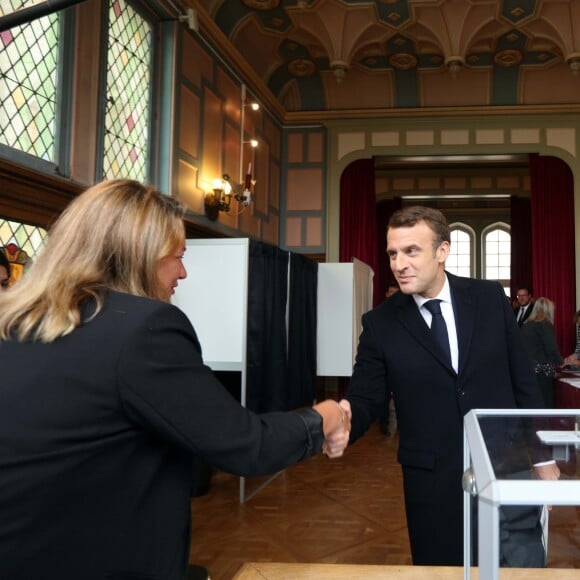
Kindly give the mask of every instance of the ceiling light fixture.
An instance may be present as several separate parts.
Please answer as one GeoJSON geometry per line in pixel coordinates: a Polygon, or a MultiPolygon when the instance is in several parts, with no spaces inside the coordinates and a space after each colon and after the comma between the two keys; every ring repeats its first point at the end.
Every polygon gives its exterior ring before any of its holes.
{"type": "Polygon", "coordinates": [[[453,57],[448,57],[445,61],[446,66],[448,71],[453,78],[461,71],[464,65],[464,61],[461,57],[457,56],[451,56],[453,57]]]}
{"type": "Polygon", "coordinates": [[[580,74],[580,53],[573,53],[568,56],[566,61],[569,68],[573,75],[576,75],[580,74]]]}
{"type": "Polygon", "coordinates": [[[348,65],[346,62],[337,60],[330,63],[331,70],[334,76],[337,83],[341,83],[344,79],[348,70],[348,65]]]}

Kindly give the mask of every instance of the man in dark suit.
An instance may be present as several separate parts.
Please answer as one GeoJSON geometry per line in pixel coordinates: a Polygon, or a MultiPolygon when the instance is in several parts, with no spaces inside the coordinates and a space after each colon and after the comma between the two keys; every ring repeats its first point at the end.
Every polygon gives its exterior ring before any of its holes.
{"type": "MultiPolygon", "coordinates": [[[[458,277],[445,272],[444,268],[450,245],[450,231],[445,217],[437,210],[419,206],[400,209],[390,219],[387,235],[387,254],[400,291],[364,316],[355,367],[346,396],[352,407],[351,443],[363,434],[384,408],[386,394],[393,391],[400,435],[398,459],[402,466],[407,519],[413,562],[422,565],[462,565],[463,495],[461,484],[463,468],[463,416],[473,408],[537,408],[542,406],[541,396],[521,342],[520,334],[504,292],[499,283],[458,277]],[[429,311],[433,298],[439,304],[441,312],[429,311]],[[442,342],[433,334],[443,328],[442,342]]],[[[537,468],[541,477],[557,479],[557,467],[552,463],[537,468]]]]}
{"type": "Polygon", "coordinates": [[[523,286],[517,289],[516,296],[518,306],[514,308],[514,315],[516,318],[517,323],[520,328],[530,315],[534,306],[532,301],[533,297],[531,290],[527,287],[523,286]]]}

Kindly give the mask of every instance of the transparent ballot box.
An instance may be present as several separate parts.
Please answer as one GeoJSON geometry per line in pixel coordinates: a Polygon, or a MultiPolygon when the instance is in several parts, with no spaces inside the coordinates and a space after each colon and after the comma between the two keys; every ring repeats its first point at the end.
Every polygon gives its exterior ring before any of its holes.
{"type": "Polygon", "coordinates": [[[464,473],[463,477],[464,501],[464,579],[470,579],[471,565],[478,565],[478,580],[498,580],[509,573],[503,568],[541,568],[545,566],[559,568],[580,568],[580,509],[575,506],[580,506],[580,409],[546,410],[476,410],[468,413],[464,419],[464,473]],[[551,555],[550,521],[558,522],[558,534],[554,535],[551,555]],[[547,475],[555,476],[556,465],[560,473],[558,479],[541,479],[547,475]]]}

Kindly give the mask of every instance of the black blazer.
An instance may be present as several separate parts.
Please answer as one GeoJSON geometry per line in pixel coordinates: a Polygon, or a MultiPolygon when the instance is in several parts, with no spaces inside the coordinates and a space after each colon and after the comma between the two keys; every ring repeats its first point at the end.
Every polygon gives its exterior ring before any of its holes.
{"type": "Polygon", "coordinates": [[[254,414],[239,406],[202,362],[199,344],[190,322],[178,308],[162,302],[111,292],[100,314],[68,335],[50,344],[8,341],[0,345],[0,579],[29,580],[36,578],[63,580],[145,579],[178,580],[185,579],[190,541],[190,491],[192,483],[192,452],[198,453],[219,468],[241,475],[257,475],[276,471],[319,450],[322,444],[321,417],[310,409],[300,413],[254,414]]]}
{"type": "Polygon", "coordinates": [[[552,363],[556,365],[562,364],[563,360],[557,341],[555,331],[553,324],[548,321],[530,321],[522,326],[522,339],[526,351],[533,366],[537,363],[552,363]]]}
{"type": "Polygon", "coordinates": [[[521,335],[503,290],[498,283],[457,277],[448,273],[459,345],[459,370],[457,374],[443,358],[411,295],[398,293],[364,316],[355,366],[346,396],[353,409],[351,440],[360,437],[384,409],[386,392],[393,392],[400,434],[398,458],[403,468],[406,509],[414,563],[432,562],[431,556],[422,558],[422,550],[441,558],[438,563],[461,564],[462,510],[461,476],[463,471],[463,416],[473,408],[537,408],[542,406],[541,396],[521,341],[521,335]],[[417,530],[422,524],[425,505],[440,507],[443,520],[439,523],[445,531],[425,539],[417,530]]]}

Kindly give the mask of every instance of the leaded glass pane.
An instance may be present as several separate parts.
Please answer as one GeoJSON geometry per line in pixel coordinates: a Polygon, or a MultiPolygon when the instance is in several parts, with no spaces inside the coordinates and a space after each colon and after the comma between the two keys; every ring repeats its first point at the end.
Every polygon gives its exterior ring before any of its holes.
{"type": "Polygon", "coordinates": [[[106,100],[103,173],[106,178],[131,178],[143,181],[147,179],[147,171],[150,107],[150,89],[152,54],[152,26],[131,7],[126,0],[111,0],[109,6],[109,28],[106,100]]]}
{"type": "MultiPolygon", "coordinates": [[[[31,22],[0,33],[0,143],[45,160],[54,162],[56,156],[55,147],[58,51],[59,33],[59,15],[55,13],[37,19],[31,22]]],[[[0,0],[0,15],[11,13],[31,4],[21,0],[0,0]]]]}
{"type": "Polygon", "coordinates": [[[25,251],[30,258],[34,258],[44,246],[44,242],[47,235],[46,230],[38,227],[8,220],[0,219],[0,247],[7,246],[12,243],[17,245],[20,249],[25,251]]]}

